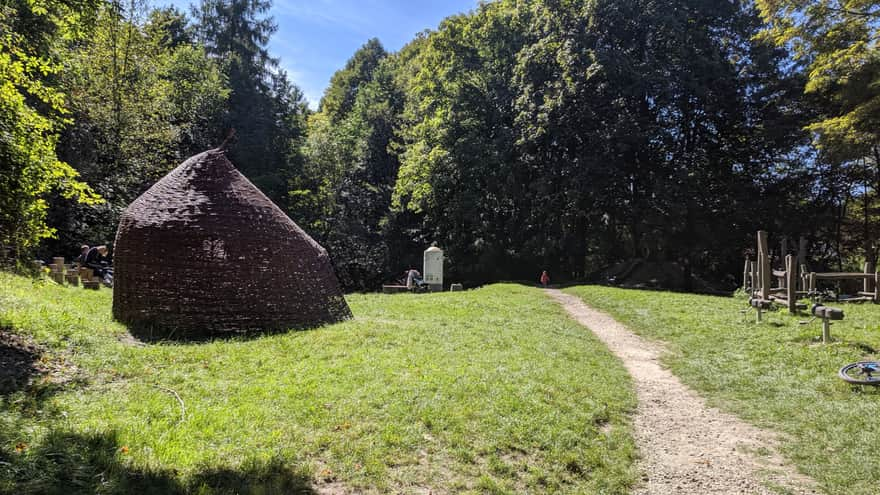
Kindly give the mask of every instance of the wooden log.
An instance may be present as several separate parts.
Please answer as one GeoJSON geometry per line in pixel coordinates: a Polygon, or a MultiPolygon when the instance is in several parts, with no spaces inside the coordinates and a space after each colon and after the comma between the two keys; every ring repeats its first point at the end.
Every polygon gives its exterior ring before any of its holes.
{"type": "Polygon", "coordinates": [[[859,296],[857,297],[848,297],[842,298],[837,302],[866,302],[873,301],[873,295],[870,297],[859,296]]]}
{"type": "Polygon", "coordinates": [[[825,272],[823,273],[815,273],[816,279],[819,280],[846,280],[850,279],[859,280],[863,280],[867,278],[874,278],[874,274],[870,274],[857,272],[825,272]]]}
{"type": "Polygon", "coordinates": [[[100,286],[100,282],[96,281],[83,280],[82,283],[84,289],[97,290],[99,290],[100,286]]]}
{"type": "Polygon", "coordinates": [[[785,257],[786,263],[786,270],[787,274],[786,287],[787,291],[786,294],[788,302],[788,308],[790,313],[793,314],[797,312],[797,297],[796,293],[797,289],[797,269],[796,258],[790,254],[785,257]]]}
{"type": "Polygon", "coordinates": [[[762,299],[769,299],[771,282],[770,263],[768,245],[768,235],[766,231],[758,231],[757,236],[759,259],[760,295],[762,299]]]}
{"type": "Polygon", "coordinates": [[[63,266],[65,263],[65,258],[63,257],[53,257],[52,260],[53,260],[52,263],[58,265],[63,266]]]}
{"type": "Polygon", "coordinates": [[[68,284],[72,286],[78,286],[79,284],[79,278],[78,274],[67,274],[65,277],[68,284]]]}

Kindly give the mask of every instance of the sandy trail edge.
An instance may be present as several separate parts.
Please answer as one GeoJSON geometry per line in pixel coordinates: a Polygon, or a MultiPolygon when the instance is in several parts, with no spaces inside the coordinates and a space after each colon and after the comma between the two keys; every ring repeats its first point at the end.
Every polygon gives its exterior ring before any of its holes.
{"type": "Polygon", "coordinates": [[[662,348],[637,336],[611,317],[588,306],[578,298],[550,288],[547,294],[562,305],[574,319],[590,330],[621,360],[633,379],[639,403],[633,420],[636,441],[641,456],[640,469],[642,482],[634,489],[633,494],[814,494],[819,493],[816,483],[782,460],[775,448],[776,440],[773,434],[747,424],[733,416],[706,405],[705,401],[659,364],[662,348]]]}

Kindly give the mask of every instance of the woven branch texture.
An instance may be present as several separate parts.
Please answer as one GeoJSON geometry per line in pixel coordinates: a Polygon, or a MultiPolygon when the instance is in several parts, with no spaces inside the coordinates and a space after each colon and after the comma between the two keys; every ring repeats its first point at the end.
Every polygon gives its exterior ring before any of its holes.
{"type": "Polygon", "coordinates": [[[115,240],[113,314],[116,319],[140,329],[148,329],[181,337],[208,337],[231,333],[310,327],[343,320],[352,317],[326,251],[300,228],[233,166],[222,150],[211,150],[190,158],[172,171],[132,203],[123,213],[115,240]]]}

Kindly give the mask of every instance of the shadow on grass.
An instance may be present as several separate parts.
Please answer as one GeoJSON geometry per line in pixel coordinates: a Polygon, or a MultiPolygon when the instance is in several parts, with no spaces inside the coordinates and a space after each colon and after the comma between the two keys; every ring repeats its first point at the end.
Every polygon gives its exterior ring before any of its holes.
{"type": "Polygon", "coordinates": [[[0,493],[64,495],[102,493],[108,494],[316,494],[309,479],[299,474],[279,459],[263,463],[246,464],[240,469],[211,468],[183,477],[173,470],[133,468],[127,461],[128,449],[118,444],[115,434],[97,434],[87,435],[65,431],[50,432],[41,445],[32,448],[21,445],[11,448],[7,445],[0,446],[0,493]]]}
{"type": "Polygon", "coordinates": [[[43,349],[24,338],[13,333],[11,329],[4,327],[0,327],[0,395],[10,394],[25,389],[35,377],[48,371],[40,360],[44,353],[43,349]]]}
{"type": "Polygon", "coordinates": [[[155,326],[124,324],[133,338],[137,341],[144,344],[203,344],[218,341],[249,341],[280,334],[307,332],[332,323],[322,323],[308,326],[272,329],[258,329],[250,331],[222,332],[207,332],[195,334],[191,332],[180,332],[173,329],[165,329],[155,326]]]}

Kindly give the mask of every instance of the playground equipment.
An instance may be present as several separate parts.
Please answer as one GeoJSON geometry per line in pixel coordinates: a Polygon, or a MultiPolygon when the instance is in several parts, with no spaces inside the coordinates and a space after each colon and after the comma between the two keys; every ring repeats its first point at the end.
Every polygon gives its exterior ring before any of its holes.
{"type": "Polygon", "coordinates": [[[781,243],[781,253],[784,257],[784,268],[780,270],[771,268],[771,257],[768,247],[768,235],[766,231],[757,231],[757,261],[746,258],[743,275],[743,287],[753,295],[786,307],[793,313],[807,308],[803,305],[798,305],[797,299],[816,291],[820,281],[837,281],[854,280],[863,281],[862,290],[852,296],[835,299],[841,302],[868,302],[880,303],[880,274],[872,263],[865,263],[862,272],[811,272],[807,270],[806,259],[806,240],[801,237],[797,257],[787,253],[787,243],[784,239],[781,243]],[[775,287],[770,283],[774,277],[778,283],[775,287]]]}
{"type": "Polygon", "coordinates": [[[808,324],[818,318],[822,320],[822,339],[823,343],[828,343],[831,339],[830,327],[832,321],[839,321],[844,319],[844,313],[842,309],[829,307],[823,304],[829,297],[829,293],[824,291],[814,291],[808,292],[812,303],[810,311],[813,317],[812,320],[801,322],[801,324],[808,324]]]}
{"type": "Polygon", "coordinates": [[[759,324],[762,320],[762,316],[763,312],[772,308],[772,303],[771,301],[753,297],[749,297],[749,302],[750,306],[756,309],[757,317],[756,315],[756,320],[759,324]]]}

